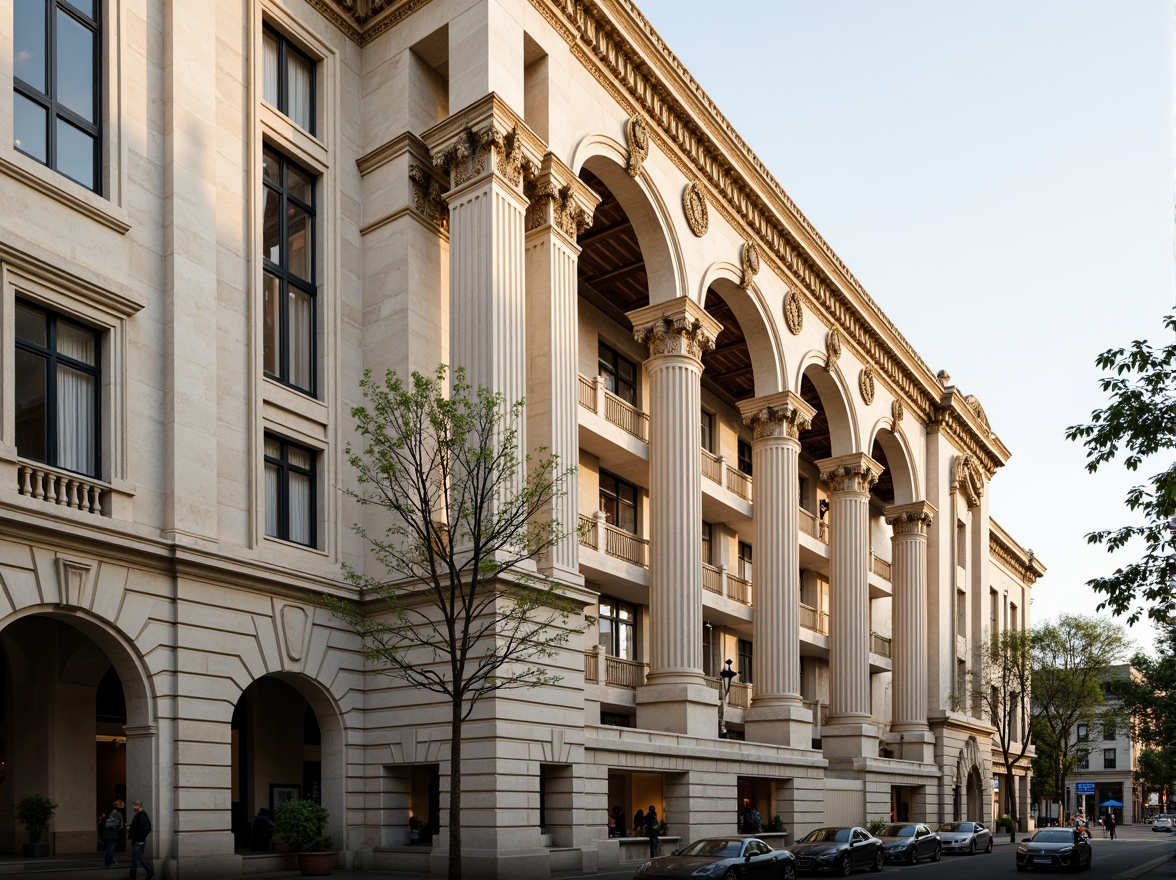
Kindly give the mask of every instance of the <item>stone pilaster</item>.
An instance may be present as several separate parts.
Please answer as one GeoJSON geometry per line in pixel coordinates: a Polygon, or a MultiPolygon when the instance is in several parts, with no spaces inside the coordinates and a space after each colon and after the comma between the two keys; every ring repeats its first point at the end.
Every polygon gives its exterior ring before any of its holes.
{"type": "Polygon", "coordinates": [[[893,720],[888,740],[896,755],[903,759],[927,763],[932,761],[934,741],[927,722],[928,691],[927,662],[928,609],[927,604],[927,534],[937,510],[926,501],[889,507],[886,511],[886,522],[893,527],[892,543],[893,623],[894,664],[892,682],[893,720]]]}
{"type": "Polygon", "coordinates": [[[753,429],[755,580],[752,586],[756,611],[753,618],[754,667],[754,699],[745,716],[746,739],[809,749],[812,740],[811,711],[804,707],[800,695],[799,666],[799,563],[798,462],[800,450],[799,433],[807,428],[816,410],[790,391],[742,402],[740,408],[744,423],[753,429]]]}
{"type": "Polygon", "coordinates": [[[829,489],[831,545],[830,576],[830,722],[822,728],[822,749],[828,758],[876,757],[880,730],[872,721],[869,658],[870,611],[868,581],[870,555],[869,532],[869,490],[884,468],[863,452],[817,461],[821,479],[829,489]]]}
{"type": "MultiPolygon", "coordinates": [[[[537,174],[524,189],[530,200],[526,215],[526,273],[527,349],[531,354],[527,366],[527,429],[532,449],[541,447],[558,457],[558,469],[564,472],[578,464],[577,287],[577,261],[580,250],[575,237],[591,225],[592,213],[600,199],[552,153],[547,153],[537,174]]],[[[553,501],[550,514],[564,534],[540,564],[541,571],[568,583],[582,583],[578,562],[577,515],[577,482],[574,470],[565,482],[565,494],[553,501]]]]}
{"type": "Polygon", "coordinates": [[[721,326],[693,301],[685,297],[629,312],[637,341],[649,346],[650,357],[645,366],[649,376],[650,452],[650,670],[646,685],[637,690],[637,727],[714,737],[717,732],[717,696],[703,678],[701,648],[702,616],[702,587],[699,551],[701,543],[701,455],[698,431],[702,351],[712,349],[721,326]]]}

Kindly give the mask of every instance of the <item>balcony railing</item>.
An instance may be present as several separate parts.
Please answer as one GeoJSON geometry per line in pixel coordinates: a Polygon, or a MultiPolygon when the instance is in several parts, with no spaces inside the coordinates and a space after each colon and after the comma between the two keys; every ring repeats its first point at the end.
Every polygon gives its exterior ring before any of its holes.
{"type": "Polygon", "coordinates": [[[648,541],[624,530],[608,524],[602,513],[594,517],[579,514],[579,522],[582,530],[578,542],[583,546],[602,551],[608,555],[644,567],[648,567],[648,541]]]}
{"type": "Polygon", "coordinates": [[[799,513],[800,531],[826,544],[829,544],[829,530],[828,526],[824,521],[820,520],[813,514],[801,507],[799,513]]]}
{"type": "Polygon", "coordinates": [[[722,477],[723,463],[720,458],[705,449],[701,449],[701,471],[702,475],[713,482],[722,484],[722,477]]]}
{"type": "Polygon", "coordinates": [[[578,377],[578,385],[579,405],[584,407],[593,412],[597,412],[596,391],[596,383],[580,374],[578,377]]]}
{"type": "Polygon", "coordinates": [[[52,504],[78,510],[97,515],[103,515],[103,497],[107,489],[96,481],[76,474],[56,470],[43,465],[20,464],[17,469],[19,494],[52,504]]]}
{"type": "Polygon", "coordinates": [[[729,490],[743,499],[750,501],[752,500],[752,477],[728,465],[726,468],[726,485],[729,490]]]}
{"type": "Polygon", "coordinates": [[[579,544],[593,549],[597,549],[597,535],[596,520],[592,517],[579,514],[579,544]]]}
{"type": "MultiPolygon", "coordinates": [[[[745,709],[749,708],[753,693],[752,684],[732,682],[727,699],[727,705],[732,708],[745,709]]],[[[721,693],[721,678],[708,676],[705,681],[712,688],[721,693]]]]}
{"type": "Polygon", "coordinates": [[[750,581],[728,573],[727,576],[728,594],[730,598],[738,602],[748,605],[752,605],[752,586],[750,581]]]}
{"type": "Polygon", "coordinates": [[[599,660],[600,652],[596,650],[585,650],[585,670],[584,674],[586,683],[594,683],[599,681],[599,660]]]}
{"type": "Polygon", "coordinates": [[[892,581],[892,572],[891,563],[882,559],[875,554],[871,553],[871,571],[887,581],[892,581]]]}
{"type": "Polygon", "coordinates": [[[720,595],[723,595],[723,574],[722,570],[703,562],[702,567],[702,583],[704,590],[720,595]]]}
{"type": "Polygon", "coordinates": [[[801,626],[825,635],[829,635],[829,615],[824,612],[819,612],[817,609],[802,603],[799,607],[800,611],[799,620],[801,626]]]}
{"type": "Polygon", "coordinates": [[[705,591],[721,596],[725,596],[733,600],[746,605],[752,605],[752,593],[750,581],[732,574],[725,566],[718,567],[702,562],[702,584],[705,591]]]}
{"type": "Polygon", "coordinates": [[[870,652],[888,658],[892,658],[892,641],[889,637],[882,636],[876,633],[870,633],[870,652]]]}
{"type": "Polygon", "coordinates": [[[819,736],[819,730],[821,726],[827,723],[829,711],[829,704],[814,701],[804,700],[803,705],[813,713],[814,734],[819,736]]]}
{"type": "Polygon", "coordinates": [[[647,670],[647,664],[640,662],[607,655],[601,647],[594,647],[585,651],[585,680],[589,683],[604,684],[610,686],[634,689],[644,684],[647,670]],[[604,668],[604,680],[599,679],[602,664],[604,668]],[[603,657],[604,663],[600,662],[603,657]]]}
{"type": "Polygon", "coordinates": [[[604,417],[607,421],[643,441],[648,442],[648,415],[607,390],[605,377],[601,377],[591,380],[579,375],[579,401],[580,405],[604,417]]]}

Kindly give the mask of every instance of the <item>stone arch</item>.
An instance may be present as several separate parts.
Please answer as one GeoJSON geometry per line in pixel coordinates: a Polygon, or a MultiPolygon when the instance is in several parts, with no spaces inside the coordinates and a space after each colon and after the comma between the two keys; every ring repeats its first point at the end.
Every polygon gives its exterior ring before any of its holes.
{"type": "Polygon", "coordinates": [[[627,171],[628,156],[626,148],[613,138],[599,134],[586,136],[578,143],[569,166],[577,174],[586,169],[601,179],[614,194],[631,222],[638,241],[650,281],[649,300],[651,304],[673,300],[688,292],[680,246],[667,205],[644,167],[639,170],[635,179],[627,171]]]}
{"type": "Polygon", "coordinates": [[[804,396],[806,378],[819,398],[817,402],[825,416],[829,437],[829,455],[834,457],[864,451],[849,388],[836,365],[832,370],[826,368],[825,356],[811,351],[799,364],[795,388],[804,396]]]}
{"type": "Polygon", "coordinates": [[[753,284],[746,290],[739,285],[743,271],[729,262],[719,262],[711,265],[703,275],[698,295],[700,303],[706,308],[708,293],[713,289],[724,301],[734,314],[743,332],[745,343],[752,362],[756,398],[788,390],[786,365],[783,348],[775,324],[770,317],[770,311],[758,286],[753,284]]]}
{"type": "Polygon", "coordinates": [[[872,451],[875,444],[881,447],[884,458],[879,458],[871,452],[871,456],[885,464],[893,490],[893,504],[903,504],[912,503],[923,498],[918,469],[915,465],[912,451],[903,434],[894,432],[892,420],[887,419],[878,421],[873,427],[868,448],[872,451]]]}
{"type": "Polygon", "coordinates": [[[954,776],[954,785],[957,791],[955,820],[983,821],[985,817],[983,791],[989,787],[976,736],[968,737],[961,748],[957,759],[954,776]]]}

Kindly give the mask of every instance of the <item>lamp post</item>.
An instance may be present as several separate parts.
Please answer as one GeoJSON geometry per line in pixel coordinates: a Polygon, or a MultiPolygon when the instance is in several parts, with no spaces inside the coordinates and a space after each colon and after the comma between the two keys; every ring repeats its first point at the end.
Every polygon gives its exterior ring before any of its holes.
{"type": "Polygon", "coordinates": [[[725,722],[725,707],[733,680],[739,673],[731,668],[732,660],[728,658],[725,662],[725,668],[721,670],[719,674],[721,679],[720,686],[719,725],[719,738],[728,738],[725,722]]]}

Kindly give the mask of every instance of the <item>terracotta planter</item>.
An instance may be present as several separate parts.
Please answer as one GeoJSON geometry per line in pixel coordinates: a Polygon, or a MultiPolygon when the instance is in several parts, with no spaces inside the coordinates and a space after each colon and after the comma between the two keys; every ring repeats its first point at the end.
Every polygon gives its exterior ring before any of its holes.
{"type": "Polygon", "coordinates": [[[303,876],[327,876],[333,873],[337,855],[333,850],[329,852],[307,852],[297,854],[298,865],[300,872],[303,876]]]}
{"type": "Polygon", "coordinates": [[[283,854],[281,855],[289,854],[290,850],[289,844],[282,841],[271,841],[271,850],[276,854],[283,854]]]}

